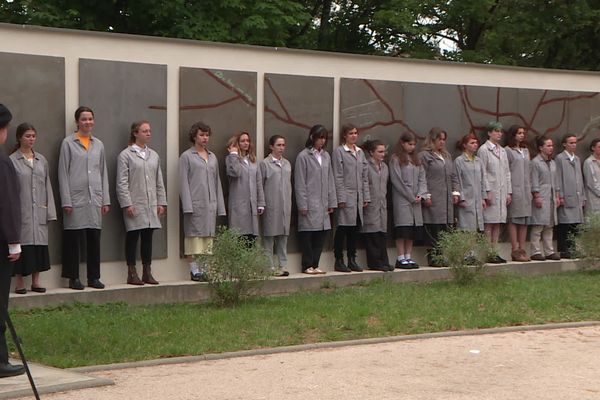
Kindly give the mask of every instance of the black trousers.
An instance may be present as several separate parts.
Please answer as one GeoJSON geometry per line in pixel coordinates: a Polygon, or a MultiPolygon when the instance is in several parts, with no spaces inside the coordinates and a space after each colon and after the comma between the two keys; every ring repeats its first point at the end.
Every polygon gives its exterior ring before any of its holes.
{"type": "Polygon", "coordinates": [[[140,236],[141,236],[141,259],[143,265],[150,265],[152,261],[152,246],[153,228],[146,228],[144,229],[128,231],[126,235],[125,250],[126,259],[127,265],[136,265],[136,257],[137,243],[140,236]]]}
{"type": "Polygon", "coordinates": [[[348,258],[352,258],[356,257],[356,242],[359,230],[359,226],[338,226],[335,233],[334,238],[334,255],[337,260],[343,258],[343,254],[344,240],[346,243],[347,254],[348,258]]]}
{"type": "Polygon", "coordinates": [[[570,235],[575,233],[579,224],[556,224],[556,235],[555,235],[557,242],[557,251],[561,253],[570,253],[573,244],[569,237],[570,235]]]}
{"type": "Polygon", "coordinates": [[[87,258],[87,280],[100,279],[100,245],[101,229],[81,229],[77,230],[63,230],[63,245],[62,278],[79,279],[80,246],[85,238],[87,258]]]}
{"type": "Polygon", "coordinates": [[[366,251],[367,261],[367,265],[369,268],[376,267],[389,266],[389,261],[387,251],[387,235],[383,232],[376,232],[372,233],[363,233],[362,236],[363,237],[366,251]]]}
{"type": "Polygon", "coordinates": [[[327,231],[301,231],[297,234],[302,255],[301,263],[303,272],[310,267],[318,267],[327,231]]]}
{"type": "Polygon", "coordinates": [[[6,318],[8,311],[8,305],[13,267],[13,263],[8,260],[8,245],[5,241],[0,241],[0,363],[8,363],[8,349],[5,335],[6,329],[6,318]]]}
{"type": "Polygon", "coordinates": [[[450,226],[446,224],[424,224],[425,234],[425,239],[424,237],[425,242],[428,246],[435,247],[439,239],[441,233],[450,229],[450,226]]]}

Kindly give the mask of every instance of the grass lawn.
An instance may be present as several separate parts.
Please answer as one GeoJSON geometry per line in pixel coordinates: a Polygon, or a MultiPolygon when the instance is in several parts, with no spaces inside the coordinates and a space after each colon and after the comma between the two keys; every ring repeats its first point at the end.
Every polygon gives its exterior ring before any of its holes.
{"type": "Polygon", "coordinates": [[[80,304],[24,311],[15,311],[11,314],[29,360],[58,367],[71,367],[240,350],[362,338],[479,328],[589,320],[600,320],[600,271],[587,271],[529,278],[514,276],[500,276],[484,278],[466,286],[460,286],[452,282],[410,283],[397,284],[379,281],[364,285],[342,288],[325,288],[316,292],[297,293],[286,296],[251,299],[231,309],[203,304],[183,304],[132,306],[122,303],[99,305],[80,304]]]}

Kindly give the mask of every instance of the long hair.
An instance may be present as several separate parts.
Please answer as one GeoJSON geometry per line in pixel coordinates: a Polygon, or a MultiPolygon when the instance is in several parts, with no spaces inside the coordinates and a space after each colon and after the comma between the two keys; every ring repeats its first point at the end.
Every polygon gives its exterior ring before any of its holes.
{"type": "MultiPolygon", "coordinates": [[[[435,146],[434,141],[442,137],[447,140],[448,136],[446,131],[438,127],[434,127],[430,129],[430,130],[421,149],[422,150],[431,151],[435,151],[435,146]]],[[[441,151],[442,157],[449,159],[451,158],[450,154],[444,146],[441,151]]]]}
{"type": "Polygon", "coordinates": [[[11,153],[13,153],[20,149],[21,144],[20,141],[26,132],[30,130],[34,131],[37,136],[37,132],[35,128],[32,124],[25,122],[17,126],[16,133],[16,142],[14,147],[11,153]]]}
{"type": "Polygon", "coordinates": [[[130,130],[129,145],[133,145],[136,141],[135,133],[137,133],[143,124],[150,124],[148,121],[144,120],[133,122],[130,128],[130,130]]]}
{"type": "Polygon", "coordinates": [[[249,160],[253,163],[257,162],[256,161],[256,155],[254,147],[251,136],[248,132],[243,131],[236,134],[230,138],[227,144],[227,149],[234,144],[238,149],[238,156],[243,157],[248,156],[249,160]],[[240,140],[242,135],[247,135],[249,139],[249,146],[248,151],[243,151],[240,147],[240,140]]]}
{"type": "Polygon", "coordinates": [[[400,165],[407,165],[410,161],[413,165],[418,166],[420,165],[420,160],[417,154],[416,148],[410,155],[404,150],[403,143],[417,142],[417,138],[413,133],[409,132],[404,132],[400,137],[396,145],[395,154],[398,158],[400,165]]]}
{"type": "Polygon", "coordinates": [[[309,132],[308,137],[305,143],[305,148],[310,148],[314,147],[314,144],[317,139],[324,138],[325,140],[324,147],[326,146],[329,134],[327,130],[323,125],[317,124],[312,127],[309,132]]]}

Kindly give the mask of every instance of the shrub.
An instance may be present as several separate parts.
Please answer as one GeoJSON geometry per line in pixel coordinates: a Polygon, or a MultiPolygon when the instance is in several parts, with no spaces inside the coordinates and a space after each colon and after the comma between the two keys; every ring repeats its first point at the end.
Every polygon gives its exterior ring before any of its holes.
{"type": "Polygon", "coordinates": [[[585,259],[587,262],[581,265],[594,266],[600,263],[600,234],[600,212],[594,212],[588,215],[587,215],[584,223],[578,226],[576,233],[570,236],[569,240],[571,244],[571,253],[576,257],[585,259]]]}
{"type": "Polygon", "coordinates": [[[449,267],[455,281],[460,284],[466,284],[474,280],[482,272],[484,264],[488,258],[494,251],[490,243],[484,234],[473,231],[458,230],[456,229],[442,232],[432,255],[435,262],[449,267]]]}
{"type": "Polygon", "coordinates": [[[198,262],[204,265],[207,282],[212,289],[217,302],[224,305],[230,305],[237,304],[243,299],[257,294],[263,282],[271,276],[268,258],[265,250],[254,242],[239,234],[236,230],[220,227],[213,243],[211,254],[198,256],[198,262]]]}

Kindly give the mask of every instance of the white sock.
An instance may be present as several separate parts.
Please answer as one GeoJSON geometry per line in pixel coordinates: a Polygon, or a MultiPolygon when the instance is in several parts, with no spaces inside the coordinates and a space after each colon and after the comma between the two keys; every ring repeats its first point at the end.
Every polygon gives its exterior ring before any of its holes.
{"type": "Polygon", "coordinates": [[[190,272],[193,274],[196,274],[200,272],[200,270],[199,266],[196,261],[192,261],[194,262],[189,263],[190,268],[190,272]]]}
{"type": "Polygon", "coordinates": [[[405,259],[405,255],[403,254],[398,256],[397,255],[397,260],[400,261],[404,260],[405,259]]]}
{"type": "Polygon", "coordinates": [[[406,256],[406,259],[411,259],[411,255],[412,254],[408,253],[404,256],[406,256]]]}

